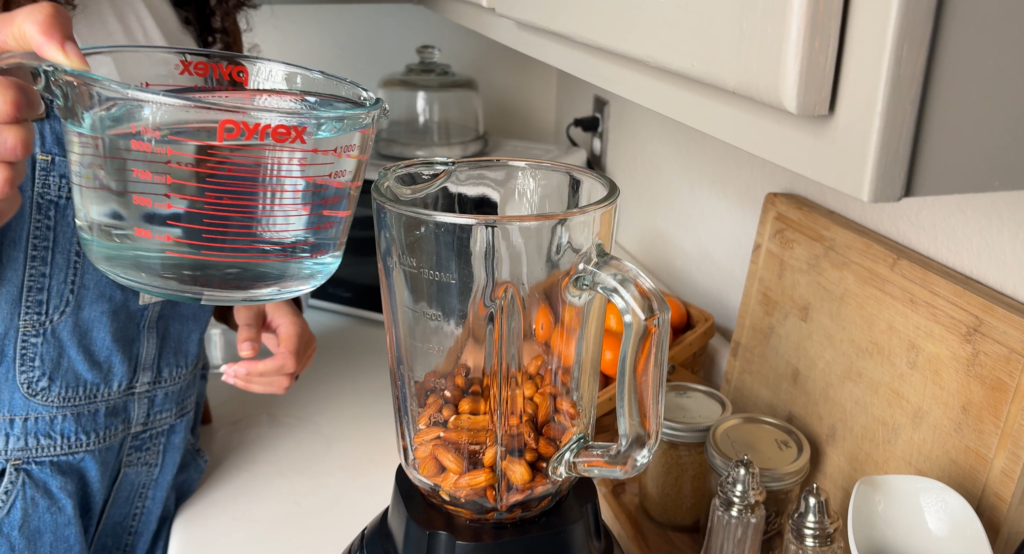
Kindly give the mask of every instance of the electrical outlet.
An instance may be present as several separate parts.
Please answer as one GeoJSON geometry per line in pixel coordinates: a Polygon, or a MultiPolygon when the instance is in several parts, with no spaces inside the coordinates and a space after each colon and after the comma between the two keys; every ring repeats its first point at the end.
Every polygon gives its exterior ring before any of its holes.
{"type": "Polygon", "coordinates": [[[591,163],[596,170],[604,172],[606,167],[608,130],[610,106],[607,100],[595,94],[593,101],[593,114],[600,117],[600,125],[597,131],[591,134],[591,163]]]}

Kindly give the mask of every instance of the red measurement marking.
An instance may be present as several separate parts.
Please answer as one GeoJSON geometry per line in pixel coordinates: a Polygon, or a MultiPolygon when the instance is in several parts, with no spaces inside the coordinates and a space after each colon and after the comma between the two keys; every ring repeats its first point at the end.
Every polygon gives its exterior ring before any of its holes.
{"type": "Polygon", "coordinates": [[[305,149],[277,146],[278,147],[230,145],[213,142],[202,141],[173,136],[168,136],[169,139],[173,140],[222,148],[230,148],[247,150],[266,151],[289,152],[295,152],[318,153],[318,149],[305,149]]]}
{"type": "Polygon", "coordinates": [[[175,238],[171,237],[170,240],[174,242],[209,246],[233,248],[265,248],[278,249],[292,247],[305,246],[316,243],[316,241],[311,241],[287,245],[265,245],[261,244],[251,245],[231,245],[216,243],[201,242],[175,238]]]}
{"type": "MultiPolygon", "coordinates": [[[[246,163],[246,162],[236,161],[228,161],[225,163],[211,163],[207,164],[207,167],[217,167],[234,171],[242,175],[260,175],[261,168],[256,167],[241,167],[233,165],[227,165],[231,163],[246,163]]],[[[301,172],[306,170],[299,168],[282,168],[278,171],[296,171],[301,172]]],[[[276,167],[279,165],[306,165],[304,164],[275,164],[271,163],[263,165],[271,165],[276,167]]],[[[291,177],[298,177],[301,175],[294,175],[291,177]]]]}
{"type": "Polygon", "coordinates": [[[349,182],[339,181],[328,179],[324,179],[318,178],[313,181],[314,183],[319,184],[327,184],[333,187],[338,188],[346,188],[351,187],[357,184],[354,182],[349,182]]]}
{"type": "Polygon", "coordinates": [[[370,158],[369,154],[346,154],[343,156],[347,159],[351,159],[364,160],[370,158]]]}
{"type": "Polygon", "coordinates": [[[228,252],[206,251],[200,251],[200,253],[207,254],[212,254],[232,256],[244,256],[265,257],[269,257],[273,256],[278,257],[282,255],[281,253],[232,253],[228,252]]]}
{"type": "MultiPolygon", "coordinates": [[[[242,233],[264,233],[268,231],[264,230],[249,230],[202,226],[168,221],[167,224],[183,227],[193,228],[206,230],[223,231],[242,233]]],[[[301,229],[286,229],[269,231],[276,233],[293,232],[299,232],[313,230],[320,230],[319,227],[312,227],[301,229]]],[[[236,224],[231,222],[226,222],[207,220],[203,222],[231,224],[236,224]]],[[[276,225],[270,222],[265,224],[252,224],[255,225],[265,226],[276,225]]]]}
{"type": "Polygon", "coordinates": [[[222,190],[277,193],[282,192],[319,192],[328,190],[330,189],[290,189],[262,188],[257,184],[244,182],[218,179],[208,179],[208,181],[227,183],[235,183],[239,184],[250,185],[248,188],[238,187],[230,187],[211,185],[173,179],[168,175],[166,184],[171,184],[176,183],[203,188],[222,190]]]}
{"type": "Polygon", "coordinates": [[[173,84],[167,84],[143,82],[140,82],[138,86],[146,88],[158,87],[167,88],[178,88],[183,89],[190,88],[200,90],[207,90],[212,89],[215,87],[204,85],[195,85],[173,84]]]}
{"type": "MultiPolygon", "coordinates": [[[[296,160],[301,161],[305,161],[309,158],[303,157],[275,156],[267,156],[260,154],[245,154],[225,152],[211,149],[207,152],[212,153],[236,157],[248,157],[272,159],[296,160]]],[[[325,162],[329,164],[334,162],[325,162]]]]}
{"type": "MultiPolygon", "coordinates": [[[[315,166],[324,165],[333,165],[334,162],[312,163],[288,163],[261,161],[229,160],[223,158],[197,155],[176,151],[168,146],[168,155],[176,155],[194,158],[224,162],[241,164],[274,165],[315,166]]],[[[250,157],[267,158],[277,158],[289,160],[294,160],[297,158],[278,157],[274,156],[272,157],[266,156],[256,155],[250,157]]]]}
{"type": "Polygon", "coordinates": [[[309,256],[302,256],[286,258],[276,258],[272,260],[251,260],[227,258],[216,258],[203,256],[199,256],[177,253],[178,252],[167,251],[166,253],[173,256],[213,261],[238,262],[263,263],[279,261],[290,261],[303,259],[307,259],[309,256]]]}
{"type": "Polygon", "coordinates": [[[306,214],[267,214],[255,213],[251,214],[241,213],[228,213],[215,211],[194,209],[181,206],[174,206],[168,203],[168,209],[175,209],[195,213],[203,213],[207,214],[234,217],[259,218],[302,217],[308,215],[320,215],[321,212],[306,214]]]}
{"type": "Polygon", "coordinates": [[[309,181],[316,177],[327,177],[328,175],[303,176],[299,175],[262,174],[250,174],[238,172],[232,172],[218,171],[196,168],[186,168],[179,165],[176,162],[166,162],[169,167],[185,169],[196,172],[214,174],[219,175],[238,176],[269,178],[292,179],[301,179],[309,181]]]}
{"type": "Polygon", "coordinates": [[[318,213],[329,216],[343,217],[347,216],[351,214],[351,210],[345,211],[333,211],[325,210],[318,213]]]}
{"type": "MultiPolygon", "coordinates": [[[[220,235],[215,235],[203,234],[202,237],[207,238],[215,238],[228,240],[251,241],[263,240],[272,241],[289,241],[294,240],[294,237],[235,237],[220,235]]],[[[275,230],[270,232],[276,232],[275,230]]]]}
{"type": "MultiPolygon", "coordinates": [[[[234,195],[221,193],[209,192],[204,191],[203,194],[204,196],[217,197],[225,197],[238,198],[251,199],[254,197],[251,195],[234,195]]],[[[294,200],[301,199],[302,195],[300,194],[294,197],[286,197],[282,195],[277,194],[276,191],[272,193],[275,198],[280,198],[284,200],[294,200]]],[[[260,190],[255,192],[261,192],[260,190]]]]}
{"type": "MultiPolygon", "coordinates": [[[[272,226],[291,225],[291,223],[259,223],[237,222],[203,219],[203,222],[208,223],[248,226],[272,226]]],[[[286,231],[290,232],[295,230],[284,229],[286,230],[273,230],[269,232],[279,232],[286,231]]],[[[234,229],[227,229],[230,230],[234,229]]]]}
{"type": "MultiPolygon", "coordinates": [[[[216,200],[172,193],[166,195],[189,200],[193,200],[205,203],[223,203],[239,205],[279,206],[308,206],[325,203],[323,201],[317,202],[295,203],[261,202],[252,202],[229,200],[216,200]]],[[[290,210],[295,212],[295,209],[290,210]]]]}

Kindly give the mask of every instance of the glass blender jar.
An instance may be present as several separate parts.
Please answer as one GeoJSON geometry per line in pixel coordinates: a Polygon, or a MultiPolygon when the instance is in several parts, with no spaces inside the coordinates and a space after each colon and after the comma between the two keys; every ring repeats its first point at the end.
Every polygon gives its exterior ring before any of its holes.
{"type": "Polygon", "coordinates": [[[607,252],[612,243],[618,188],[608,177],[576,167],[550,162],[484,158],[463,160],[413,160],[383,169],[372,188],[385,320],[402,466],[409,478],[430,501],[458,517],[480,521],[512,521],[532,517],[556,504],[580,477],[625,479],[640,472],[650,460],[660,436],[669,331],[669,308],[655,286],[636,268],[607,252]],[[617,375],[618,443],[596,443],[593,436],[605,307],[609,300],[623,313],[624,331],[617,375]]]}
{"type": "Polygon", "coordinates": [[[480,154],[487,146],[483,117],[483,107],[477,83],[472,77],[454,73],[450,65],[438,62],[441,50],[435,46],[426,45],[416,48],[418,62],[407,65],[403,71],[386,76],[380,83],[379,95],[390,108],[390,119],[381,122],[375,150],[381,155],[399,159],[442,157],[459,158],[480,154]]]}

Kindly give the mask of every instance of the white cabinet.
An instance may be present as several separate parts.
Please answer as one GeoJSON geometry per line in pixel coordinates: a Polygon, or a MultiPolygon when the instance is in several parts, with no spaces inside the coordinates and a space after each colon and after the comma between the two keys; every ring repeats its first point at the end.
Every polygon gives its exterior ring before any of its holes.
{"type": "Polygon", "coordinates": [[[828,114],[833,87],[833,77],[840,36],[843,0],[630,0],[488,0],[501,16],[719,88],[798,115],[818,116],[828,114]]]}
{"type": "Polygon", "coordinates": [[[513,0],[418,0],[422,5],[473,30],[607,90],[816,181],[866,201],[894,201],[904,196],[911,164],[917,120],[938,0],[849,0],[844,8],[839,0],[513,0]]]}

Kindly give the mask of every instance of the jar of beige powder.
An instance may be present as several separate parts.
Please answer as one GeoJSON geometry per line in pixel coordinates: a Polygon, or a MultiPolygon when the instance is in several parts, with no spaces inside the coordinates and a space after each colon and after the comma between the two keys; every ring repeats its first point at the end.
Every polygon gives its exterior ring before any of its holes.
{"type": "Polygon", "coordinates": [[[715,389],[696,384],[673,382],[666,385],[663,428],[660,443],[647,467],[639,477],[639,498],[641,506],[652,519],[665,526],[679,530],[696,531],[707,516],[712,497],[710,485],[711,469],[705,454],[705,442],[709,431],[716,421],[731,414],[731,403],[715,389]]]}

